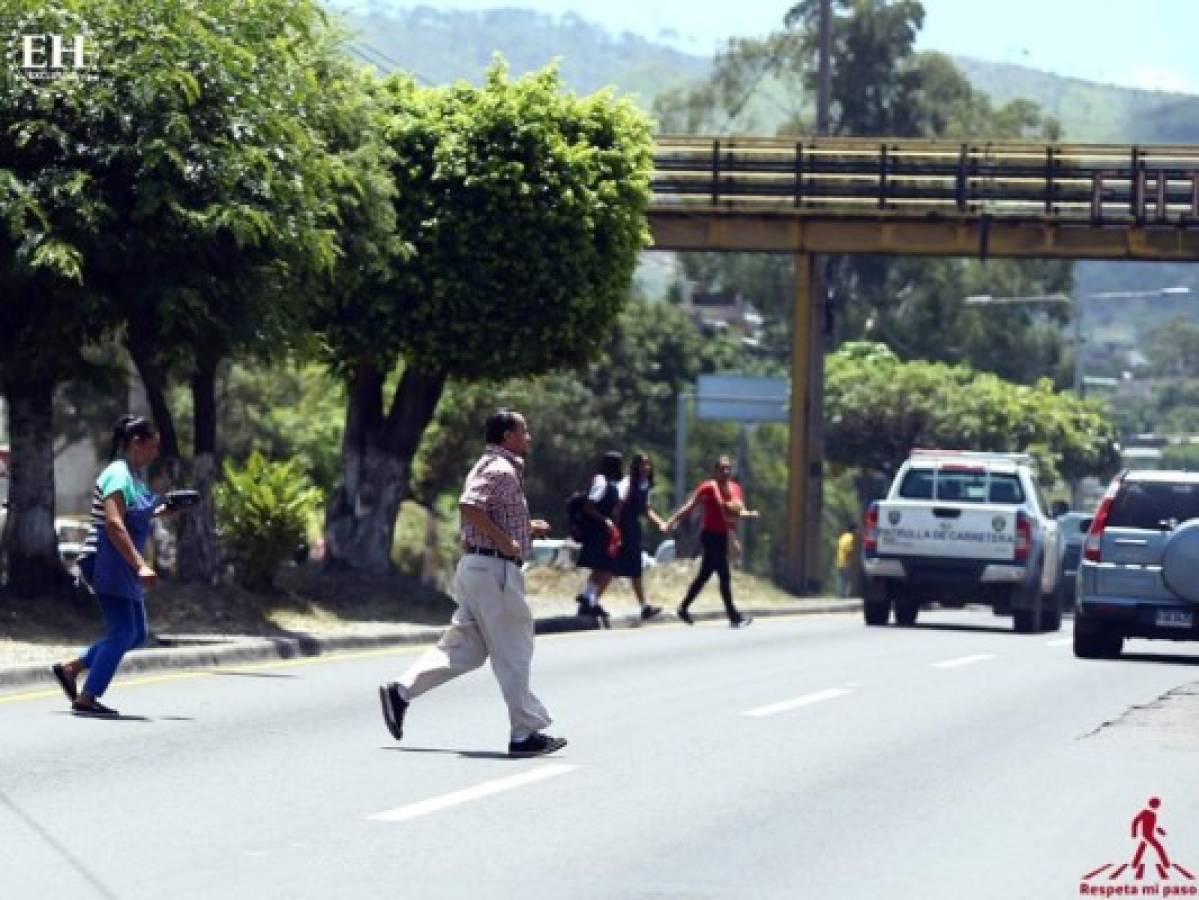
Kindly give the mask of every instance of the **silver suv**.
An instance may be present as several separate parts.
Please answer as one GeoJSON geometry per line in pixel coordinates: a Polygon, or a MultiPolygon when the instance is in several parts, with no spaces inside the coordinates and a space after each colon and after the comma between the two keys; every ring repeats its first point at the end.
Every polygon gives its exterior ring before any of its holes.
{"type": "Polygon", "coordinates": [[[1084,658],[1109,658],[1119,656],[1125,637],[1199,641],[1199,473],[1170,471],[1129,471],[1117,476],[1100,502],[1084,542],[1078,577],[1073,644],[1075,655],[1084,658]]]}

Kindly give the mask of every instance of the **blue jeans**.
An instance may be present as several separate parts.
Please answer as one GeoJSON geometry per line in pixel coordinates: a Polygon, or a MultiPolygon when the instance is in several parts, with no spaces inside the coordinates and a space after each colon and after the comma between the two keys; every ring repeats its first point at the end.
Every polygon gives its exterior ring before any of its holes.
{"type": "Polygon", "coordinates": [[[125,653],[143,643],[148,635],[148,625],[144,600],[105,594],[97,594],[108,631],[106,636],[89,647],[82,658],[89,673],[83,691],[94,697],[101,697],[109,685],[125,653]]]}

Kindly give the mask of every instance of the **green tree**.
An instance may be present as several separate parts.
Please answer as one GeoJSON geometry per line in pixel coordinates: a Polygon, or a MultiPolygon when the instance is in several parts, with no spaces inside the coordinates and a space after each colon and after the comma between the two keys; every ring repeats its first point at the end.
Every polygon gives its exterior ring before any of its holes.
{"type": "MultiPolygon", "coordinates": [[[[354,152],[378,134],[362,104],[359,77],[337,52],[336,35],[313,0],[267,0],[231,5],[220,0],[169,0],[149,5],[100,0],[73,0],[60,6],[90,26],[89,45],[104,65],[95,79],[40,86],[13,84],[4,113],[9,171],[42,173],[61,182],[60,195],[81,207],[73,257],[57,252],[77,282],[101,300],[102,321],[84,333],[98,337],[101,328],[122,320],[124,341],[142,377],[163,438],[163,456],[173,472],[179,453],[174,420],[164,397],[172,377],[189,382],[194,398],[194,480],[206,495],[215,472],[216,420],[215,375],[222,358],[246,351],[268,357],[282,348],[299,323],[305,286],[332,268],[338,248],[338,195],[353,194],[359,206],[369,206],[375,185],[368,158],[354,152]]],[[[181,570],[185,576],[211,578],[217,559],[210,503],[202,516],[189,516],[182,528],[181,570]]],[[[64,317],[50,344],[77,349],[81,342],[70,329],[85,316],[64,317]]],[[[39,251],[44,257],[62,246],[50,242],[39,251]]],[[[23,0],[18,5],[28,12],[43,5],[23,0]]]]}
{"type": "Polygon", "coordinates": [[[390,116],[384,134],[395,155],[397,233],[414,252],[396,265],[390,280],[319,311],[317,323],[329,361],[348,383],[347,425],[343,442],[343,479],[327,510],[326,531],[332,562],[375,571],[386,570],[398,507],[410,491],[413,458],[448,380],[490,380],[562,369],[595,355],[623,302],[639,251],[646,244],[651,146],[649,124],[633,105],[604,91],[584,99],[564,92],[554,67],[512,82],[502,63],[495,64],[481,87],[460,84],[445,88],[418,89],[408,78],[392,77],[385,84],[390,116]],[[403,370],[387,403],[383,391],[398,359],[403,370]]]}
{"type": "Polygon", "coordinates": [[[882,344],[850,343],[828,357],[826,384],[826,444],[829,463],[859,468],[883,481],[890,479],[913,447],[1031,452],[1038,458],[1042,478],[1049,482],[1056,478],[1110,477],[1120,465],[1116,429],[1095,402],[1080,400],[1069,392],[1056,393],[1047,379],[1030,386],[1016,385],[965,366],[921,361],[903,362],[882,344]]]}
{"type": "Polygon", "coordinates": [[[1152,375],[1192,378],[1199,377],[1199,322],[1187,317],[1179,316],[1154,326],[1147,332],[1141,343],[1143,351],[1150,361],[1152,375]]]}
{"type": "MultiPolygon", "coordinates": [[[[70,582],[58,559],[54,527],[54,393],[67,375],[85,365],[84,348],[91,341],[98,341],[118,322],[86,280],[87,266],[83,247],[102,227],[109,214],[108,204],[82,169],[91,148],[70,130],[89,108],[92,84],[74,74],[44,86],[26,80],[13,65],[0,66],[0,211],[0,392],[6,397],[11,455],[8,516],[1,540],[7,561],[9,588],[23,597],[68,590],[70,582]]],[[[8,6],[8,12],[55,33],[74,26],[67,9],[22,1],[8,6]]]]}
{"type": "Polygon", "coordinates": [[[337,36],[312,0],[273,0],[232,6],[215,0],[171,0],[148,11],[131,6],[123,19],[102,101],[125,114],[101,119],[107,154],[96,173],[112,196],[127,196],[130,184],[138,184],[137,202],[124,202],[96,250],[106,289],[121,301],[127,324],[127,345],[146,386],[154,414],[164,432],[164,455],[170,463],[180,455],[165,390],[172,378],[183,378],[193,393],[192,481],[205,497],[204,515],[187,517],[181,524],[180,574],[184,579],[211,580],[218,560],[209,490],[216,474],[217,427],[216,372],[224,359],[242,353],[265,359],[280,356],[303,321],[305,294],[332,266],[340,248],[335,230],[346,193],[362,206],[384,172],[361,147],[378,143],[360,77],[337,53],[337,36]]]}

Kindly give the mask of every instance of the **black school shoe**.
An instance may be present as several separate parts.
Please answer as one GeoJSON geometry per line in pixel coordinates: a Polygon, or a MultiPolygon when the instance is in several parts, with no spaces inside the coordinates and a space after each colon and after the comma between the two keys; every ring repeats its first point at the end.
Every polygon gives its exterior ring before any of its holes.
{"type": "Polygon", "coordinates": [[[610,615],[598,602],[592,605],[586,602],[581,596],[576,599],[580,606],[580,608],[577,614],[579,617],[596,619],[601,628],[606,628],[610,627],[610,615]]]}
{"type": "Polygon", "coordinates": [[[640,616],[642,620],[648,620],[660,614],[662,611],[662,607],[647,604],[641,608],[640,616]]]}
{"type": "Polygon", "coordinates": [[[379,687],[379,694],[384,720],[389,732],[397,742],[402,738],[402,728],[404,716],[409,705],[409,701],[404,700],[399,691],[397,685],[393,682],[379,687]]]}
{"type": "Polygon", "coordinates": [[[753,622],[753,618],[748,616],[744,616],[730,622],[730,627],[735,628],[741,628],[748,627],[753,622]]]}
{"type": "Polygon", "coordinates": [[[546,755],[561,749],[567,745],[567,739],[559,737],[554,737],[541,733],[535,733],[521,741],[510,741],[508,748],[508,756],[514,758],[522,758],[546,755]]]}

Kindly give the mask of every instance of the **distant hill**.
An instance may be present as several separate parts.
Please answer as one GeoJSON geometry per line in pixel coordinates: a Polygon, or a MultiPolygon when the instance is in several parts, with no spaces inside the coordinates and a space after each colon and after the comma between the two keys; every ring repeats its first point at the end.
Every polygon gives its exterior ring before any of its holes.
{"type": "Polygon", "coordinates": [[[1067,140],[1087,142],[1150,143],[1199,143],[1199,96],[1132,89],[1068,78],[1014,65],[989,62],[954,56],[954,62],[976,88],[988,94],[997,105],[1021,98],[1035,101],[1046,112],[1062,120],[1067,140]]]}
{"type": "Polygon", "coordinates": [[[326,5],[343,13],[346,23],[358,34],[352,48],[358,58],[374,60],[380,70],[405,69],[427,82],[440,83],[463,79],[478,82],[498,51],[504,55],[515,75],[539,69],[555,59],[560,59],[563,78],[574,90],[585,94],[610,85],[635,96],[646,109],[657,92],[704,78],[711,61],[627,33],[617,36],[568,12],[556,17],[528,10],[505,8],[478,12],[434,10],[424,6],[401,12],[366,3],[331,2],[326,5]]]}
{"type": "MultiPolygon", "coordinates": [[[[516,75],[540,68],[552,59],[561,58],[564,81],[585,94],[609,84],[634,95],[648,109],[656,93],[704,78],[711,66],[710,58],[689,54],[630,33],[614,36],[602,28],[568,11],[556,16],[513,7],[478,12],[439,10],[424,7],[402,10],[376,0],[328,0],[327,7],[341,14],[357,35],[356,54],[376,61],[380,69],[403,68],[434,84],[463,78],[477,82],[497,51],[504,54],[516,75]]],[[[1031,100],[1062,121],[1068,141],[1127,142],[1199,143],[1199,96],[1130,89],[1058,76],[1025,67],[955,56],[954,61],[975,87],[990,95],[998,105],[1020,97],[1031,100]]]]}

